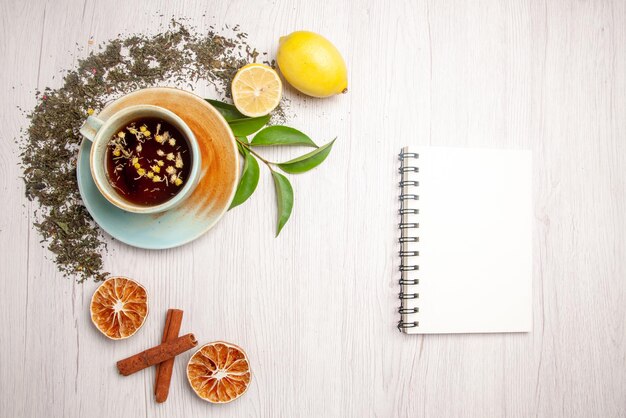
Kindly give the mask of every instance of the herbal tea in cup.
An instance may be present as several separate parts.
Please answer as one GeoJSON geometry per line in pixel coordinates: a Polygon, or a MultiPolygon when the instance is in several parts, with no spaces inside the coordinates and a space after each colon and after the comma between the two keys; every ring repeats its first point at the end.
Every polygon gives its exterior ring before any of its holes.
{"type": "Polygon", "coordinates": [[[191,153],[185,137],[172,125],[159,118],[143,118],[129,123],[115,134],[109,140],[106,158],[106,166],[107,178],[116,191],[127,200],[135,204],[148,206],[161,204],[169,200],[181,191],[190,171],[191,165],[191,153]]]}
{"type": "Polygon", "coordinates": [[[104,122],[91,115],[81,129],[81,133],[93,142],[90,157],[90,168],[96,185],[105,198],[118,207],[131,212],[142,213],[153,213],[160,212],[173,208],[191,194],[198,181],[201,163],[199,148],[193,132],[189,128],[177,115],[163,108],[149,105],[127,107],[104,122]]]}

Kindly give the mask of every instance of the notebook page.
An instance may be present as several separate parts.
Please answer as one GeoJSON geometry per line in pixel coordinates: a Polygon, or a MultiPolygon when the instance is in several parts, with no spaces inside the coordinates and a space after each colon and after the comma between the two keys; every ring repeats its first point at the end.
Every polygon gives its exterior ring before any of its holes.
{"type": "Polygon", "coordinates": [[[531,189],[532,185],[531,156],[530,151],[514,151],[421,147],[409,149],[419,154],[418,218],[419,254],[417,258],[419,283],[415,288],[420,295],[416,302],[420,312],[411,316],[417,318],[419,326],[407,329],[407,333],[459,333],[526,332],[531,330],[532,322],[531,301],[532,279],[531,229],[532,215],[531,189]]]}

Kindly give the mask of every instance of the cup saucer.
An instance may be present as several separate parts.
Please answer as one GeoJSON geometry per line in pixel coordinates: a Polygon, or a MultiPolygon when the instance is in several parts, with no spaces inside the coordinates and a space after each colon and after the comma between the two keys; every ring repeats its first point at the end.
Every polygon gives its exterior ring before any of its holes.
{"type": "Polygon", "coordinates": [[[202,167],[199,182],[193,193],[178,206],[166,212],[155,214],[139,214],[123,211],[106,200],[100,193],[92,177],[89,165],[91,142],[83,139],[79,152],[77,164],[77,177],[80,194],[88,211],[97,224],[106,232],[116,239],[134,247],[149,249],[164,249],[179,246],[195,240],[213,227],[228,209],[236,189],[239,175],[239,161],[235,140],[227,123],[219,113],[207,102],[194,94],[179,89],[159,87],[139,90],[124,96],[108,104],[99,114],[99,118],[105,120],[123,108],[139,104],[150,104],[163,107],[177,114],[192,129],[199,143],[202,157],[202,167]]]}

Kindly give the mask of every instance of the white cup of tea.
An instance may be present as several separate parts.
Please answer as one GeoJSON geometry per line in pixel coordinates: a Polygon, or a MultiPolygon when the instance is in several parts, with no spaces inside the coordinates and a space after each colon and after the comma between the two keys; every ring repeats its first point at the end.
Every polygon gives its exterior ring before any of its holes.
{"type": "Polygon", "coordinates": [[[101,194],[111,203],[119,208],[129,212],[145,214],[163,212],[174,208],[190,196],[198,183],[201,171],[201,154],[196,137],[187,124],[176,114],[162,107],[151,105],[134,105],[119,111],[106,120],[102,120],[95,116],[89,116],[80,129],[80,133],[92,143],[90,155],[90,170],[95,183],[101,194]]]}

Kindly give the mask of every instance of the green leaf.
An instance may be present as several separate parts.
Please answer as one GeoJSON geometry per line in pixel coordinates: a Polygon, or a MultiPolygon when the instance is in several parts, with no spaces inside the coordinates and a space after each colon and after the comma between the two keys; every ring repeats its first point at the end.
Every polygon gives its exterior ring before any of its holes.
{"type": "Polygon", "coordinates": [[[227,122],[238,119],[243,119],[247,117],[238,111],[234,105],[225,103],[220,101],[209,99],[204,99],[208,102],[214,107],[215,107],[217,111],[221,113],[221,115],[225,118],[227,122]]]}
{"type": "Polygon", "coordinates": [[[247,150],[242,146],[240,146],[240,151],[243,151],[244,159],[244,165],[241,178],[234,197],[229,208],[229,210],[245,202],[255,191],[259,181],[260,170],[259,165],[255,157],[247,150]]]}
{"type": "Polygon", "coordinates": [[[273,177],[276,191],[278,214],[278,222],[276,236],[278,236],[291,215],[294,199],[292,186],[285,176],[273,170],[271,172],[273,177]]]}
{"type": "Polygon", "coordinates": [[[322,163],[326,159],[329,154],[336,139],[311,152],[286,162],[277,164],[285,172],[293,174],[299,174],[308,171],[322,163]]]}
{"type": "Polygon", "coordinates": [[[255,137],[251,140],[251,145],[258,146],[264,146],[285,145],[289,146],[298,145],[308,146],[317,148],[318,146],[305,134],[300,131],[290,127],[278,125],[267,127],[257,133],[255,137]]]}
{"type": "Polygon", "coordinates": [[[264,116],[249,118],[235,119],[228,122],[232,130],[234,135],[238,137],[242,136],[246,136],[252,134],[260,129],[269,122],[270,116],[266,115],[264,116]]]}
{"type": "Polygon", "coordinates": [[[269,122],[270,116],[268,115],[257,117],[248,117],[239,112],[234,105],[211,99],[204,99],[216,108],[229,124],[235,136],[240,137],[249,135],[257,131],[269,122]]]}

